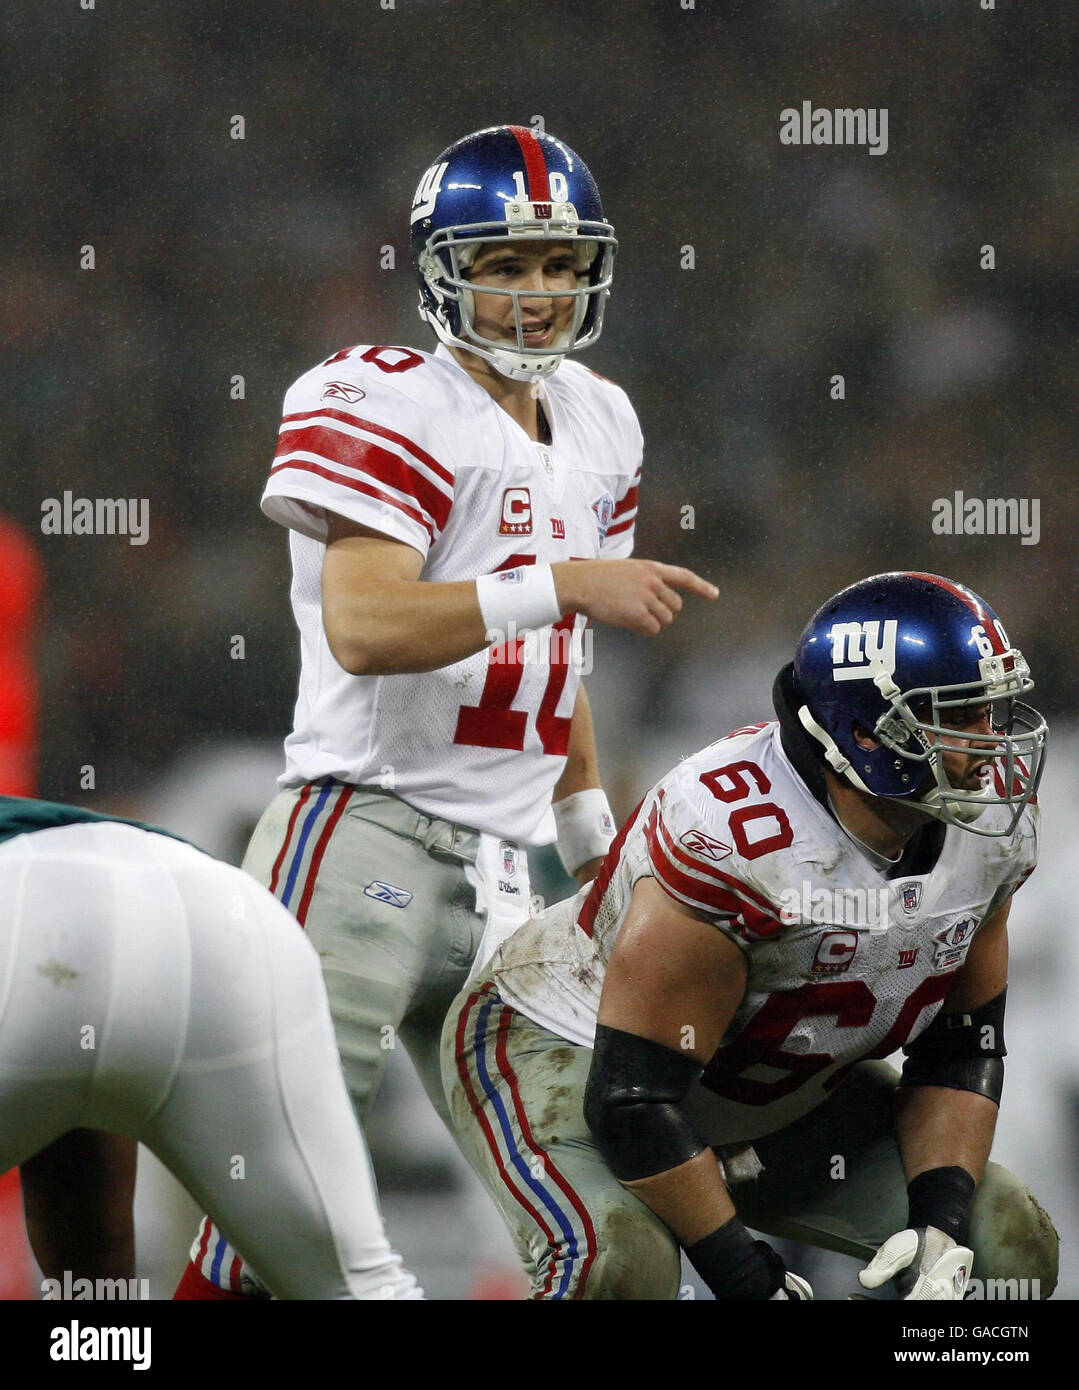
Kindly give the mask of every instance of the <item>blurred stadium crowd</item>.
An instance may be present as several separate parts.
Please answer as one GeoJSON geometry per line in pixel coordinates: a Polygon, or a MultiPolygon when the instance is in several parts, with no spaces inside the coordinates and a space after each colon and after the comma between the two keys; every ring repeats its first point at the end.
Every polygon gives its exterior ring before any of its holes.
{"type": "Polygon", "coordinates": [[[748,0],[612,4],[398,1],[393,10],[329,0],[262,0],[258,6],[123,0],[96,9],[20,4],[5,14],[0,81],[8,92],[6,177],[0,188],[1,509],[36,538],[47,576],[47,612],[41,627],[40,795],[121,809],[144,805],[148,787],[184,752],[219,741],[280,739],[288,730],[297,671],[285,535],[258,512],[285,386],[322,357],[356,342],[434,346],[415,314],[407,216],[416,180],[442,147],[476,127],[537,117],[587,158],[621,242],[604,340],[584,361],[628,388],[647,440],[637,553],[692,565],[721,586],[718,606],[692,608],[655,647],[602,633],[592,698],[612,799],[620,812],[675,758],[750,718],[767,717],[769,682],[816,603],[862,575],[899,566],[947,573],[987,595],[1030,660],[1049,720],[1078,714],[1079,650],[1073,638],[1079,498],[1073,429],[1079,302],[1072,291],[1079,189],[1073,82],[1065,81],[1068,6],[1048,0],[1027,20],[936,0],[748,0]],[[803,103],[889,109],[889,151],[781,145],[780,110],[803,103]],[[41,502],[63,495],[149,499],[149,544],[133,547],[122,537],[41,537],[41,502]],[[958,489],[968,496],[1041,499],[1041,538],[933,535],[932,503],[958,489]],[[79,786],[83,765],[96,767],[96,795],[79,786]]]}
{"type": "Polygon", "coordinates": [[[1070,86],[1031,56],[1064,43],[1066,7],[1048,4],[1025,26],[973,7],[925,3],[622,5],[458,5],[402,0],[393,12],[320,0],[264,0],[255,10],[197,0],[78,10],[14,7],[0,69],[21,98],[9,108],[2,261],[4,509],[37,531],[46,496],[148,497],[151,543],[139,548],[116,538],[50,539],[43,788],[67,796],[87,749],[111,787],[130,787],[193,739],[213,734],[281,733],[289,716],[296,667],[282,534],[257,511],[285,386],[326,354],[358,341],[434,346],[415,314],[406,217],[416,179],[441,147],[474,127],[537,115],[588,158],[621,242],[605,339],[586,360],[627,387],[642,419],[647,452],[637,553],[686,560],[721,584],[721,607],[676,626],[651,674],[639,653],[624,674],[639,692],[632,713],[646,730],[678,717],[679,670],[703,662],[720,682],[730,652],[793,639],[814,603],[860,575],[900,565],[953,574],[988,594],[1027,651],[1053,710],[1079,682],[1079,658],[1060,610],[1074,584],[1078,492],[1066,422],[1075,397],[1078,300],[1069,292],[1079,200],[1070,86]],[[781,145],[779,110],[802,102],[889,108],[889,153],[781,145]],[[970,496],[1041,499],[1042,539],[932,535],[931,503],[958,488],[970,496]],[[229,637],[246,636],[246,660],[230,660],[229,637]],[[979,269],[981,246],[995,247],[997,269],[979,269]],[[80,247],[94,245],[96,269],[79,269],[80,247]],[[846,400],[830,399],[832,375],[845,376],[846,400]],[[245,116],[245,139],[230,139],[232,115],[245,116]],[[379,269],[384,245],[395,247],[396,269],[379,269]]]}

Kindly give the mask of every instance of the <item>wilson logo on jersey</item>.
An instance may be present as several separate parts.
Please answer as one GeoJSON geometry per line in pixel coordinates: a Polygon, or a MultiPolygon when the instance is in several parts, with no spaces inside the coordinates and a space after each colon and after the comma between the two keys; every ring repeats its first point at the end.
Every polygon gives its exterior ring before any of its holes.
{"type": "Polygon", "coordinates": [[[832,640],[833,680],[838,681],[874,678],[882,668],[889,676],[895,672],[898,621],[894,620],[872,620],[859,623],[855,622],[834,624],[830,633],[832,640]]]}
{"type": "Polygon", "coordinates": [[[348,383],[335,381],[327,384],[321,394],[321,399],[342,399],[354,403],[364,398],[366,393],[362,388],[348,383]]]}
{"type": "Polygon", "coordinates": [[[532,512],[530,494],[528,487],[512,487],[504,490],[503,494],[501,520],[499,526],[499,535],[532,535],[532,512]]]}
{"type": "Polygon", "coordinates": [[[411,902],[413,895],[411,891],[407,890],[376,880],[367,884],[364,889],[365,895],[384,903],[400,908],[404,908],[411,902]]]}
{"type": "Polygon", "coordinates": [[[680,838],[680,842],[692,852],[712,860],[720,860],[732,854],[732,848],[697,829],[683,834],[680,838]]]}
{"type": "Polygon", "coordinates": [[[812,974],[837,974],[847,971],[855,958],[859,939],[858,934],[852,931],[826,933],[821,937],[812,966],[812,974]]]}

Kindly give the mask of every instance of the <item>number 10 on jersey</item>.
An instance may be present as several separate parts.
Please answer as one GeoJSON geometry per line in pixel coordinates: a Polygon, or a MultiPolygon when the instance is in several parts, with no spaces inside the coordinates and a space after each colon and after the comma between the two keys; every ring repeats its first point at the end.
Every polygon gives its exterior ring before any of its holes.
{"type": "MultiPolygon", "coordinates": [[[[479,704],[460,706],[454,740],[454,744],[523,751],[529,711],[511,708],[524,676],[524,639],[489,648],[485,683],[479,704]]],[[[568,751],[571,717],[555,714],[568,677],[570,645],[577,614],[566,614],[552,628],[550,642],[550,667],[545,689],[536,716],[536,730],[545,754],[564,757],[568,751]]],[[[511,555],[499,568],[504,569],[536,563],[535,555],[511,555]]]]}

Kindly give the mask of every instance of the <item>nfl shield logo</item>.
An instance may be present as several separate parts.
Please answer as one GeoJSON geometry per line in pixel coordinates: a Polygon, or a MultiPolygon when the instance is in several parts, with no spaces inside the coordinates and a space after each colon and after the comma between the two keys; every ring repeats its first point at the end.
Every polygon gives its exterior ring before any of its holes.
{"type": "Polygon", "coordinates": [[[977,924],[977,919],[969,918],[952,925],[945,938],[952,946],[958,946],[964,943],[973,932],[977,924]]]}
{"type": "Polygon", "coordinates": [[[613,497],[609,494],[605,493],[591,505],[595,516],[600,542],[604,541],[612,520],[615,506],[613,497]]]}
{"type": "Polygon", "coordinates": [[[916,882],[905,884],[902,889],[902,905],[905,912],[912,913],[916,911],[920,902],[922,884],[916,882]]]}
{"type": "Polygon", "coordinates": [[[500,845],[501,858],[503,871],[508,877],[516,874],[519,850],[515,844],[503,841],[500,845]]]}

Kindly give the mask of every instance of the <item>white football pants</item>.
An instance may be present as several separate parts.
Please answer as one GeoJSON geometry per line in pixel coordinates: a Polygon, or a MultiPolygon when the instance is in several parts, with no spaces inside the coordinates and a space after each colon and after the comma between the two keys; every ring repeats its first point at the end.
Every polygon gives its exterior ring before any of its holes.
{"type": "Polygon", "coordinates": [[[345,1089],[316,951],[286,909],[248,875],[176,840],[119,823],[103,821],[39,830],[0,844],[0,1173],[15,1166],[72,1128],[97,1128],[134,1137],[148,1146],[185,1186],[277,1297],[297,1299],[415,1298],[423,1296],[385,1239],[365,1147],[345,1089]]]}

